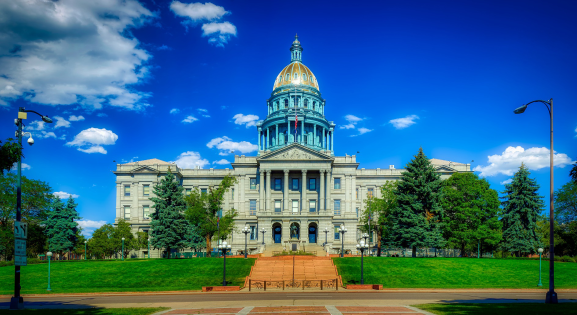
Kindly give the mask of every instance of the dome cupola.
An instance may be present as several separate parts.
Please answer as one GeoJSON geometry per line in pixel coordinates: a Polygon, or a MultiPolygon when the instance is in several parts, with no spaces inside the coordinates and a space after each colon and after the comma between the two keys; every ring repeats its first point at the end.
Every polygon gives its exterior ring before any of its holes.
{"type": "Polygon", "coordinates": [[[296,85],[303,85],[304,88],[308,86],[314,88],[318,91],[320,91],[316,78],[310,69],[302,63],[302,53],[303,49],[296,35],[295,38],[290,49],[291,53],[291,63],[282,70],[277,77],[274,84],[273,89],[274,90],[282,86],[289,85],[294,87],[296,85]]]}

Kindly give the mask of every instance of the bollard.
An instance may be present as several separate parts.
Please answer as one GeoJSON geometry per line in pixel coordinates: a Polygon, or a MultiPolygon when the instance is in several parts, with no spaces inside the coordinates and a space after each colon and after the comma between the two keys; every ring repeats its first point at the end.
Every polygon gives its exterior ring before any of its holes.
{"type": "Polygon", "coordinates": [[[266,291],[266,286],[267,282],[265,279],[264,284],[264,291],[266,291]]]}
{"type": "Polygon", "coordinates": [[[323,280],[319,280],[321,281],[320,285],[320,289],[323,290],[323,280]]]}
{"type": "Polygon", "coordinates": [[[249,279],[249,293],[251,290],[251,281],[253,280],[249,279]]]}

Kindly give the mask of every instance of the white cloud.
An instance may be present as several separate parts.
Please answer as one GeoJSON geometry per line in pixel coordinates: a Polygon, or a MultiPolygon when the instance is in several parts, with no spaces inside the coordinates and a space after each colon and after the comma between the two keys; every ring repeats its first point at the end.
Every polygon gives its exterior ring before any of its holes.
{"type": "Polygon", "coordinates": [[[358,128],[359,134],[360,135],[367,133],[372,131],[372,129],[367,129],[369,128],[360,127],[362,128],[358,128]]]}
{"type": "Polygon", "coordinates": [[[346,121],[347,119],[348,124],[342,125],[338,128],[343,129],[353,129],[357,126],[356,125],[358,122],[363,120],[363,118],[360,118],[356,116],[352,115],[349,114],[344,117],[346,121]]]}
{"type": "Polygon", "coordinates": [[[198,119],[190,115],[188,116],[183,120],[181,121],[184,123],[191,123],[198,120],[198,119]]]}
{"type": "Polygon", "coordinates": [[[228,22],[219,23],[215,22],[211,22],[213,23],[203,24],[202,28],[203,32],[203,36],[209,37],[209,43],[215,44],[218,47],[224,47],[224,44],[228,43],[231,36],[236,36],[237,33],[236,26],[228,22]]]}
{"type": "Polygon", "coordinates": [[[511,184],[513,179],[511,178],[509,179],[508,179],[499,183],[502,185],[511,184]]]}
{"type": "Polygon", "coordinates": [[[416,123],[415,120],[419,119],[420,118],[416,115],[410,115],[403,118],[399,118],[390,120],[389,123],[390,123],[397,129],[403,129],[408,127],[416,123]]]}
{"type": "Polygon", "coordinates": [[[78,147],[79,151],[87,153],[100,153],[105,154],[108,152],[101,145],[114,145],[118,137],[115,133],[106,129],[90,128],[80,132],[71,142],[66,143],[66,145],[78,147]]]}
{"type": "Polygon", "coordinates": [[[211,163],[207,160],[201,158],[200,153],[192,151],[186,151],[188,152],[181,153],[178,157],[176,161],[174,161],[178,167],[188,169],[192,169],[196,168],[197,165],[201,168],[211,163]]]}
{"type": "Polygon", "coordinates": [[[198,112],[209,112],[207,111],[209,110],[200,108],[196,110],[200,111],[198,112]]]}
{"type": "Polygon", "coordinates": [[[79,195],[67,193],[67,192],[60,191],[58,192],[54,192],[53,195],[59,197],[61,199],[67,199],[71,197],[75,199],[80,197],[79,196],[79,195]]]}
{"type": "Polygon", "coordinates": [[[25,1],[0,1],[0,52],[0,68],[2,72],[0,79],[0,103],[5,105],[20,98],[25,98],[32,102],[50,105],[63,105],[78,104],[93,108],[101,108],[104,104],[138,110],[148,106],[144,101],[151,94],[134,90],[134,86],[150,76],[149,67],[147,63],[151,56],[140,44],[130,31],[143,25],[154,18],[154,14],[134,0],[79,1],[75,0],[48,1],[44,0],[27,0],[25,1]]]}
{"type": "Polygon", "coordinates": [[[170,110],[170,114],[176,114],[180,112],[180,110],[176,108],[174,108],[170,110]]]}
{"type": "MultiPolygon", "coordinates": [[[[544,168],[549,167],[550,163],[549,155],[550,153],[549,149],[544,147],[540,148],[534,147],[526,150],[520,146],[514,147],[510,146],[500,155],[494,155],[488,156],[489,165],[485,166],[480,165],[474,168],[474,171],[480,172],[480,176],[493,176],[498,174],[502,174],[510,176],[516,172],[523,162],[530,170],[538,170],[544,168]]],[[[573,163],[569,157],[565,154],[557,153],[554,156],[554,166],[560,167],[562,168],[573,163]]]]}
{"type": "Polygon", "coordinates": [[[45,122],[40,120],[37,120],[32,122],[25,127],[25,130],[36,130],[41,131],[39,130],[44,130],[46,126],[46,124],[45,122]]]}
{"type": "Polygon", "coordinates": [[[88,238],[92,236],[93,232],[97,229],[106,224],[106,221],[100,220],[102,221],[84,220],[79,220],[77,221],[78,225],[82,228],[82,234],[88,238]]]}
{"type": "Polygon", "coordinates": [[[42,132],[39,134],[35,134],[36,137],[43,138],[49,138],[51,137],[56,139],[57,137],[55,133],[53,132],[40,131],[42,132]]]}
{"type": "Polygon", "coordinates": [[[227,165],[231,163],[229,161],[225,159],[221,159],[221,160],[211,162],[214,164],[221,165],[227,165]]]}
{"type": "Polygon", "coordinates": [[[237,142],[231,141],[232,139],[228,137],[224,136],[225,137],[220,137],[212,139],[207,145],[208,148],[212,148],[215,147],[220,150],[219,155],[224,156],[230,154],[235,152],[233,151],[238,151],[242,153],[247,153],[259,150],[258,149],[258,146],[250,143],[246,141],[237,142]]]}
{"type": "Polygon", "coordinates": [[[54,127],[55,128],[63,127],[67,128],[70,127],[71,123],[62,117],[58,116],[54,116],[55,120],[56,118],[56,123],[54,127]]]}
{"type": "Polygon", "coordinates": [[[236,36],[237,33],[236,26],[229,22],[216,22],[226,15],[230,13],[222,7],[209,3],[191,3],[187,4],[177,1],[173,1],[170,5],[170,9],[178,16],[186,18],[182,23],[188,30],[188,26],[193,27],[203,22],[209,22],[202,25],[203,37],[209,37],[209,43],[215,44],[216,46],[223,47],[227,43],[231,36],[236,36]]]}
{"type": "Polygon", "coordinates": [[[78,116],[72,115],[69,117],[69,121],[81,121],[86,119],[82,116],[80,115],[78,116]]]}
{"type": "MultiPolygon", "coordinates": [[[[30,165],[26,163],[22,163],[21,165],[21,169],[23,170],[27,170],[31,169],[31,166],[30,165]]],[[[11,171],[17,171],[17,163],[15,163],[11,169],[11,171]]]]}
{"type": "Polygon", "coordinates": [[[256,126],[256,122],[258,121],[259,117],[251,114],[247,115],[239,114],[237,114],[232,118],[235,119],[234,123],[238,125],[242,125],[245,124],[247,128],[251,126],[256,126]]]}

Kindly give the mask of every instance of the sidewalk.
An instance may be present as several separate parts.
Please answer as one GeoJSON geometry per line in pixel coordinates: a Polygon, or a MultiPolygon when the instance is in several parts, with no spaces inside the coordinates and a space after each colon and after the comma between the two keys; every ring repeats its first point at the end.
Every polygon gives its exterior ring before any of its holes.
{"type": "Polygon", "coordinates": [[[266,314],[320,314],[343,315],[349,315],[382,314],[386,315],[403,314],[424,314],[431,315],[433,314],[410,306],[405,305],[385,306],[370,307],[364,306],[341,306],[327,305],[325,306],[292,306],[270,307],[257,307],[217,308],[176,309],[161,312],[154,314],[170,315],[193,314],[233,314],[242,315],[255,314],[259,315],[266,314]]]}

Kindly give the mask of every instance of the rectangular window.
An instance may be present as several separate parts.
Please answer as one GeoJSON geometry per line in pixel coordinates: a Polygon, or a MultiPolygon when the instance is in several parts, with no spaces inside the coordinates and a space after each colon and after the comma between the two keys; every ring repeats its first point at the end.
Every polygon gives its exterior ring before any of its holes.
{"type": "Polygon", "coordinates": [[[316,190],[316,180],[315,178],[311,178],[310,180],[309,178],[309,190],[316,190]]]}
{"type": "Polygon", "coordinates": [[[235,191],[233,187],[231,190],[231,198],[234,202],[234,191],[235,191]]]}
{"type": "Polygon", "coordinates": [[[340,230],[340,225],[334,225],[334,239],[336,240],[340,240],[340,235],[339,228],[340,230]]]}
{"type": "Polygon", "coordinates": [[[257,230],[255,229],[257,229],[255,225],[251,225],[250,228],[250,240],[256,240],[257,234],[257,230]]]}
{"type": "Polygon", "coordinates": [[[358,219],[359,215],[359,209],[357,206],[356,211],[356,216],[358,219]]]}
{"type": "Polygon", "coordinates": [[[299,211],[299,201],[297,200],[293,200],[292,203],[292,212],[294,213],[298,213],[299,211]]]}
{"type": "Polygon", "coordinates": [[[124,219],[126,220],[130,220],[130,206],[124,206],[124,219]]]}
{"type": "Polygon", "coordinates": [[[201,190],[201,195],[206,195],[207,194],[207,190],[208,189],[204,188],[202,189],[201,190]]]}
{"type": "Polygon", "coordinates": [[[185,190],[185,195],[188,196],[191,194],[191,190],[192,189],[188,188],[186,189],[185,190]]]}
{"type": "Polygon", "coordinates": [[[143,208],[143,218],[147,220],[150,219],[150,206],[148,205],[144,205],[143,208]]]}
{"type": "Polygon", "coordinates": [[[368,198],[372,198],[373,196],[373,190],[374,192],[373,188],[368,188],[367,192],[367,196],[368,198]]]}
{"type": "Polygon", "coordinates": [[[143,185],[143,195],[145,196],[149,196],[149,185],[143,185]]]}
{"type": "Polygon", "coordinates": [[[334,215],[341,215],[341,200],[334,200],[334,215]]]}
{"type": "Polygon", "coordinates": [[[256,200],[250,200],[250,211],[249,215],[254,216],[256,216],[256,200]]]}
{"type": "Polygon", "coordinates": [[[124,188],[124,196],[130,196],[130,185],[125,185],[124,188]]]}
{"type": "Polygon", "coordinates": [[[282,188],[282,180],[279,178],[275,178],[275,180],[274,189],[280,191],[282,188]]]}
{"type": "Polygon", "coordinates": [[[359,190],[360,189],[356,188],[355,200],[358,200],[358,196],[359,190]]]}
{"type": "Polygon", "coordinates": [[[298,190],[299,188],[299,179],[297,178],[293,178],[292,181],[292,185],[291,189],[294,190],[298,190]]]}
{"type": "Polygon", "coordinates": [[[256,190],[256,178],[250,178],[250,189],[252,190],[256,190]]]}
{"type": "Polygon", "coordinates": [[[309,211],[311,212],[315,212],[316,210],[316,200],[310,200],[309,203],[309,211]]]}
{"type": "Polygon", "coordinates": [[[275,200],[275,212],[282,212],[281,204],[281,200],[275,200]]]}
{"type": "Polygon", "coordinates": [[[341,179],[339,178],[334,178],[334,189],[341,189],[341,179]]]}

